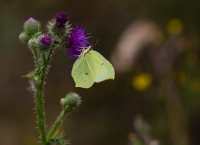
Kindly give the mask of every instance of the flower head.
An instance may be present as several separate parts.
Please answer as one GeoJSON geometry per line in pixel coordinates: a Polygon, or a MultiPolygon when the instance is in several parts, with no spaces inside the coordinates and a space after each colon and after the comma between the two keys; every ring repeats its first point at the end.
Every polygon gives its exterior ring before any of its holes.
{"type": "Polygon", "coordinates": [[[42,34],[39,39],[40,44],[44,47],[45,47],[45,48],[50,46],[51,45],[53,41],[51,36],[48,34],[42,34]]]}
{"type": "Polygon", "coordinates": [[[77,26],[73,28],[70,35],[68,40],[69,42],[69,52],[70,56],[76,58],[81,54],[82,50],[90,46],[90,41],[89,43],[88,37],[86,31],[83,27],[79,26],[77,26]]]}
{"type": "Polygon", "coordinates": [[[67,14],[64,12],[58,12],[55,17],[56,22],[56,26],[59,28],[63,28],[65,25],[65,24],[68,20],[69,19],[67,14]]]}

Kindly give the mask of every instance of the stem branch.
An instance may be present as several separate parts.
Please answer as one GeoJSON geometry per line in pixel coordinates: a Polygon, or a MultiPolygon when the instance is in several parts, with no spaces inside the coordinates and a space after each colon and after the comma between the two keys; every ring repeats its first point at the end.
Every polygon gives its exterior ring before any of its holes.
{"type": "Polygon", "coordinates": [[[71,108],[69,107],[64,107],[64,108],[60,113],[53,124],[48,133],[47,138],[48,141],[56,136],[56,135],[61,127],[66,113],[67,113],[71,112],[71,108]]]}

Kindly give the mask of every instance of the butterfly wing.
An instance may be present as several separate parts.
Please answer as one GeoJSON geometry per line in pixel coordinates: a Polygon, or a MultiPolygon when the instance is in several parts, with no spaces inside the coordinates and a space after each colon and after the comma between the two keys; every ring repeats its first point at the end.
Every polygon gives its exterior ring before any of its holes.
{"type": "Polygon", "coordinates": [[[94,73],[95,74],[95,78],[94,81],[98,83],[98,82],[102,82],[102,81],[110,79],[114,79],[115,75],[115,72],[113,67],[111,63],[107,60],[98,52],[94,50],[90,50],[85,56],[87,62],[91,69],[94,73]]]}
{"type": "Polygon", "coordinates": [[[115,75],[114,69],[111,63],[107,60],[99,53],[97,51],[91,50],[85,54],[79,57],[75,62],[72,69],[72,76],[75,82],[77,88],[78,87],[85,88],[89,88],[96,82],[101,82],[105,80],[112,79],[114,79],[115,75]]]}
{"type": "Polygon", "coordinates": [[[90,66],[87,61],[87,57],[84,56],[86,55],[83,55],[77,59],[74,64],[72,70],[72,77],[75,82],[75,86],[77,87],[86,88],[90,88],[94,83],[95,78],[95,74],[91,67],[90,66]]]}

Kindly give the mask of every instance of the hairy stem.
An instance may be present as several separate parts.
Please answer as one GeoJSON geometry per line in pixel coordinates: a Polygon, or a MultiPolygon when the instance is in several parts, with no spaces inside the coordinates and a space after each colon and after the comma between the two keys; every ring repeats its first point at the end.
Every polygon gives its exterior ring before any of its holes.
{"type": "Polygon", "coordinates": [[[71,108],[69,107],[65,107],[60,113],[53,124],[49,131],[47,136],[47,140],[49,140],[55,137],[61,127],[62,126],[65,115],[67,112],[71,112],[71,108]]]}
{"type": "Polygon", "coordinates": [[[41,142],[44,145],[46,145],[46,118],[44,106],[44,101],[43,86],[43,82],[39,82],[41,83],[37,84],[36,89],[35,104],[36,112],[36,119],[37,127],[39,134],[41,142]]]}
{"type": "Polygon", "coordinates": [[[54,123],[48,133],[47,138],[49,141],[53,136],[54,138],[54,136],[58,129],[60,129],[61,126],[64,118],[65,112],[66,111],[62,110],[56,119],[54,123]]]}
{"type": "Polygon", "coordinates": [[[35,101],[36,115],[37,128],[39,133],[40,139],[42,144],[45,145],[47,144],[46,126],[46,119],[45,106],[44,93],[44,89],[45,79],[48,72],[48,68],[50,61],[51,56],[53,52],[53,49],[51,49],[48,54],[47,60],[44,56],[44,53],[42,57],[43,59],[43,64],[42,66],[38,66],[39,68],[39,73],[37,75],[38,80],[35,81],[36,95],[35,101]]]}

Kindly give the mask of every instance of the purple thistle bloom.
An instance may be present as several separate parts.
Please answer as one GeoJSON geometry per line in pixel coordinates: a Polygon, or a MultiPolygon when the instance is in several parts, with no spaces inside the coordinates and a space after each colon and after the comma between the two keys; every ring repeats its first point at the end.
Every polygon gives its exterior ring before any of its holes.
{"type": "Polygon", "coordinates": [[[90,41],[89,43],[88,37],[86,31],[83,27],[79,26],[77,26],[73,28],[70,35],[68,40],[69,44],[69,54],[72,58],[76,58],[82,53],[83,49],[84,49],[90,46],[90,41]]]}
{"type": "Polygon", "coordinates": [[[58,12],[55,17],[56,22],[56,26],[59,28],[63,28],[65,25],[65,24],[68,20],[69,19],[67,14],[64,12],[58,12]]]}
{"type": "Polygon", "coordinates": [[[40,41],[39,39],[41,45],[45,47],[48,47],[52,44],[52,40],[53,41],[51,36],[48,34],[44,34],[40,37],[40,41]]]}

